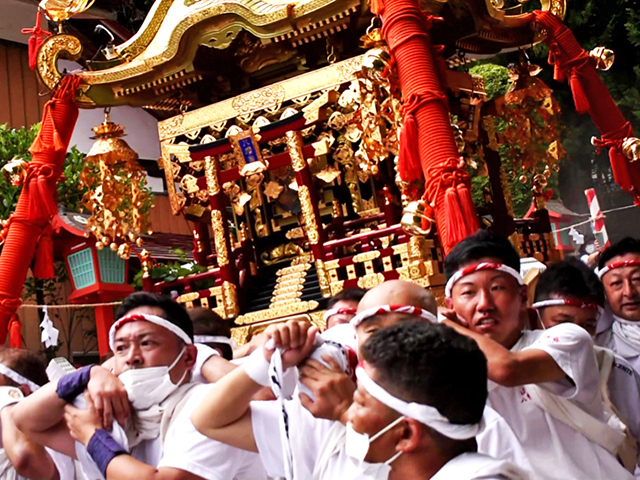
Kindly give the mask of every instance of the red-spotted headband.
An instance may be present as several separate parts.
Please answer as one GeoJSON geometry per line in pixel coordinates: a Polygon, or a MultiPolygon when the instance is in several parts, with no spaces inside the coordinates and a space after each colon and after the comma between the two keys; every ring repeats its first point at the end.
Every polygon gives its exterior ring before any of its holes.
{"type": "Polygon", "coordinates": [[[593,302],[584,302],[579,300],[559,298],[554,299],[550,299],[536,302],[531,306],[535,309],[538,309],[546,307],[557,306],[572,306],[584,309],[594,310],[600,313],[603,309],[597,303],[593,302]]]}
{"type": "Polygon", "coordinates": [[[404,313],[419,317],[432,323],[438,323],[437,317],[429,311],[418,307],[403,305],[384,305],[370,308],[359,313],[352,318],[350,322],[353,327],[356,327],[365,320],[379,314],[394,313],[404,313]]]}
{"type": "Polygon", "coordinates": [[[357,311],[355,308],[333,308],[331,309],[327,309],[324,314],[323,318],[326,323],[331,316],[339,314],[355,315],[357,311]]]}
{"type": "Polygon", "coordinates": [[[463,277],[472,273],[483,270],[497,270],[509,274],[517,281],[520,286],[524,285],[524,281],[519,272],[508,266],[503,264],[485,262],[463,268],[459,270],[453,275],[450,278],[447,282],[445,288],[445,295],[448,299],[451,297],[453,286],[463,277]]]}
{"type": "Polygon", "coordinates": [[[624,260],[626,261],[621,261],[605,265],[602,269],[595,270],[597,275],[601,280],[605,274],[614,269],[630,266],[640,266],[640,260],[624,260]]]}
{"type": "Polygon", "coordinates": [[[181,328],[165,319],[156,315],[140,313],[127,315],[117,320],[111,327],[109,333],[109,344],[112,351],[115,351],[115,335],[118,329],[128,322],[141,320],[150,322],[165,328],[173,333],[187,344],[191,344],[193,343],[190,337],[181,328]]]}

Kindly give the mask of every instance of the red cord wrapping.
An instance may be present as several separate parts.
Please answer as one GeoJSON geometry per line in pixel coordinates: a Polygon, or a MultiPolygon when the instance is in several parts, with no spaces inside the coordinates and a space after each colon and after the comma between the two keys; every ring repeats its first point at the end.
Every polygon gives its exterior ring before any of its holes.
{"type": "Polygon", "coordinates": [[[609,155],[616,182],[626,191],[632,194],[636,205],[640,206],[640,162],[631,162],[622,154],[621,145],[623,138],[634,136],[630,125],[625,119],[596,71],[594,64],[587,53],[579,44],[570,29],[563,24],[560,19],[549,12],[534,11],[535,20],[547,31],[547,40],[550,50],[550,62],[554,67],[554,78],[558,80],[568,78],[578,113],[588,112],[602,135],[602,139],[595,142],[597,147],[610,147],[609,155]]]}
{"type": "MultiPolygon", "coordinates": [[[[460,205],[460,198],[455,188],[460,181],[465,179],[465,173],[456,169],[458,175],[449,177],[452,183],[445,185],[444,173],[451,174],[451,158],[457,163],[458,153],[449,118],[449,112],[444,102],[431,100],[444,97],[439,76],[440,65],[437,61],[427,31],[427,23],[415,0],[385,0],[384,4],[382,32],[388,43],[396,63],[403,94],[408,101],[419,101],[413,112],[418,128],[419,154],[427,185],[425,193],[429,201],[435,205],[436,223],[445,254],[459,242],[477,229],[477,219],[475,213],[469,217],[463,217],[462,212],[475,212],[474,205],[460,205]],[[454,187],[450,194],[450,201],[445,204],[446,188],[454,187]]],[[[467,203],[471,196],[465,196],[462,201],[467,203]]]]}
{"type": "MultiPolygon", "coordinates": [[[[78,109],[75,103],[75,93],[79,84],[79,77],[67,76],[62,79],[59,86],[45,106],[41,129],[30,149],[33,157],[28,166],[27,177],[15,211],[11,217],[11,224],[0,257],[0,344],[5,342],[9,323],[20,304],[20,294],[30,265],[35,253],[37,244],[43,233],[47,231],[51,217],[56,212],[56,202],[55,198],[56,186],[68,146],[78,115],[78,109]]],[[[44,267],[43,263],[51,259],[50,250],[43,238],[39,255],[46,256],[36,261],[38,273],[50,274],[52,266],[44,267]]]]}

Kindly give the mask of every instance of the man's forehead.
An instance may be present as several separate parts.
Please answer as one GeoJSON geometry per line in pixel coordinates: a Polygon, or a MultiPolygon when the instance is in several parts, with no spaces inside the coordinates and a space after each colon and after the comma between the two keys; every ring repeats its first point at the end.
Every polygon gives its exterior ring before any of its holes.
{"type": "Polygon", "coordinates": [[[121,340],[127,337],[144,335],[147,334],[156,336],[159,335],[165,335],[169,333],[165,328],[148,321],[140,319],[128,321],[118,328],[115,334],[115,341],[121,340]]]}
{"type": "MultiPolygon", "coordinates": [[[[621,255],[614,257],[607,262],[607,265],[610,265],[622,262],[629,261],[640,260],[640,254],[634,253],[626,253],[628,254],[621,255]]],[[[626,266],[623,266],[619,268],[615,268],[609,271],[608,273],[611,277],[624,274],[626,272],[633,272],[640,269],[640,265],[630,265],[626,266]]]]}

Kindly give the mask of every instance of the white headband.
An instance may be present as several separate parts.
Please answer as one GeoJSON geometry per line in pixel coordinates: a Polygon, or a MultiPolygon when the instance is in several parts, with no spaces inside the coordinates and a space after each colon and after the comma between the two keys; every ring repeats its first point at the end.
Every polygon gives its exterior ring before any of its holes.
{"type": "Polygon", "coordinates": [[[332,308],[326,310],[323,316],[324,321],[327,322],[330,317],[337,314],[354,314],[356,313],[356,309],[352,308],[332,308]]]}
{"type": "Polygon", "coordinates": [[[517,281],[520,286],[524,285],[524,281],[519,272],[508,266],[503,264],[492,263],[484,262],[458,270],[454,275],[453,274],[447,282],[445,288],[445,298],[451,298],[453,286],[463,277],[480,270],[497,270],[509,274],[517,281]]]}
{"type": "Polygon", "coordinates": [[[383,306],[378,306],[367,309],[355,315],[350,322],[353,327],[356,327],[365,320],[378,314],[395,313],[404,313],[419,317],[432,323],[438,323],[437,317],[427,310],[417,307],[405,305],[381,305],[383,306]]]}
{"type": "Polygon", "coordinates": [[[605,265],[602,269],[596,269],[596,273],[598,277],[602,280],[603,276],[611,270],[618,268],[629,266],[640,266],[640,260],[626,260],[605,265]]]}
{"type": "Polygon", "coordinates": [[[201,335],[194,335],[194,343],[204,343],[202,344],[210,343],[220,343],[229,345],[232,349],[236,349],[236,344],[231,338],[223,336],[201,335]]]}
{"type": "Polygon", "coordinates": [[[585,302],[578,300],[559,298],[555,299],[550,299],[542,301],[536,302],[532,305],[532,308],[536,309],[553,306],[572,306],[587,309],[595,310],[602,314],[603,308],[597,304],[592,302],[585,302]]]}
{"type": "Polygon", "coordinates": [[[0,364],[0,373],[4,375],[20,385],[25,385],[29,386],[32,393],[41,387],[36,383],[26,378],[14,370],[1,363],[0,364]]]}
{"type": "Polygon", "coordinates": [[[150,322],[165,328],[173,333],[187,344],[191,344],[193,343],[190,337],[181,329],[176,325],[161,317],[155,315],[140,313],[136,313],[127,315],[117,320],[111,327],[109,333],[109,343],[111,350],[115,352],[115,336],[116,332],[122,325],[131,321],[135,321],[142,320],[150,322]]]}
{"type": "Polygon", "coordinates": [[[434,429],[443,435],[456,440],[464,440],[472,438],[479,434],[484,428],[484,419],[475,424],[467,424],[463,425],[453,424],[435,408],[428,405],[411,402],[406,402],[393,396],[369,377],[363,367],[359,366],[356,370],[356,376],[359,384],[363,386],[369,395],[373,397],[390,408],[405,416],[418,421],[434,429]]]}

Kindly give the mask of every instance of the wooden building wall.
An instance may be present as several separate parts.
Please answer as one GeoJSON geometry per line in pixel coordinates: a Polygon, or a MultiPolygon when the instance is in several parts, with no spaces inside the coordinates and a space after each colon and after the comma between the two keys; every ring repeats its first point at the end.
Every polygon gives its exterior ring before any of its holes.
{"type": "Polygon", "coordinates": [[[154,208],[150,209],[149,218],[153,232],[159,232],[182,235],[192,235],[192,227],[182,215],[178,216],[172,215],[168,195],[155,194],[154,203],[154,208]]]}
{"type": "Polygon", "coordinates": [[[41,121],[43,107],[49,96],[40,96],[39,93],[42,89],[38,82],[35,72],[28,67],[28,46],[0,40],[0,124],[6,124],[12,128],[29,127],[34,124],[41,121]]]}

